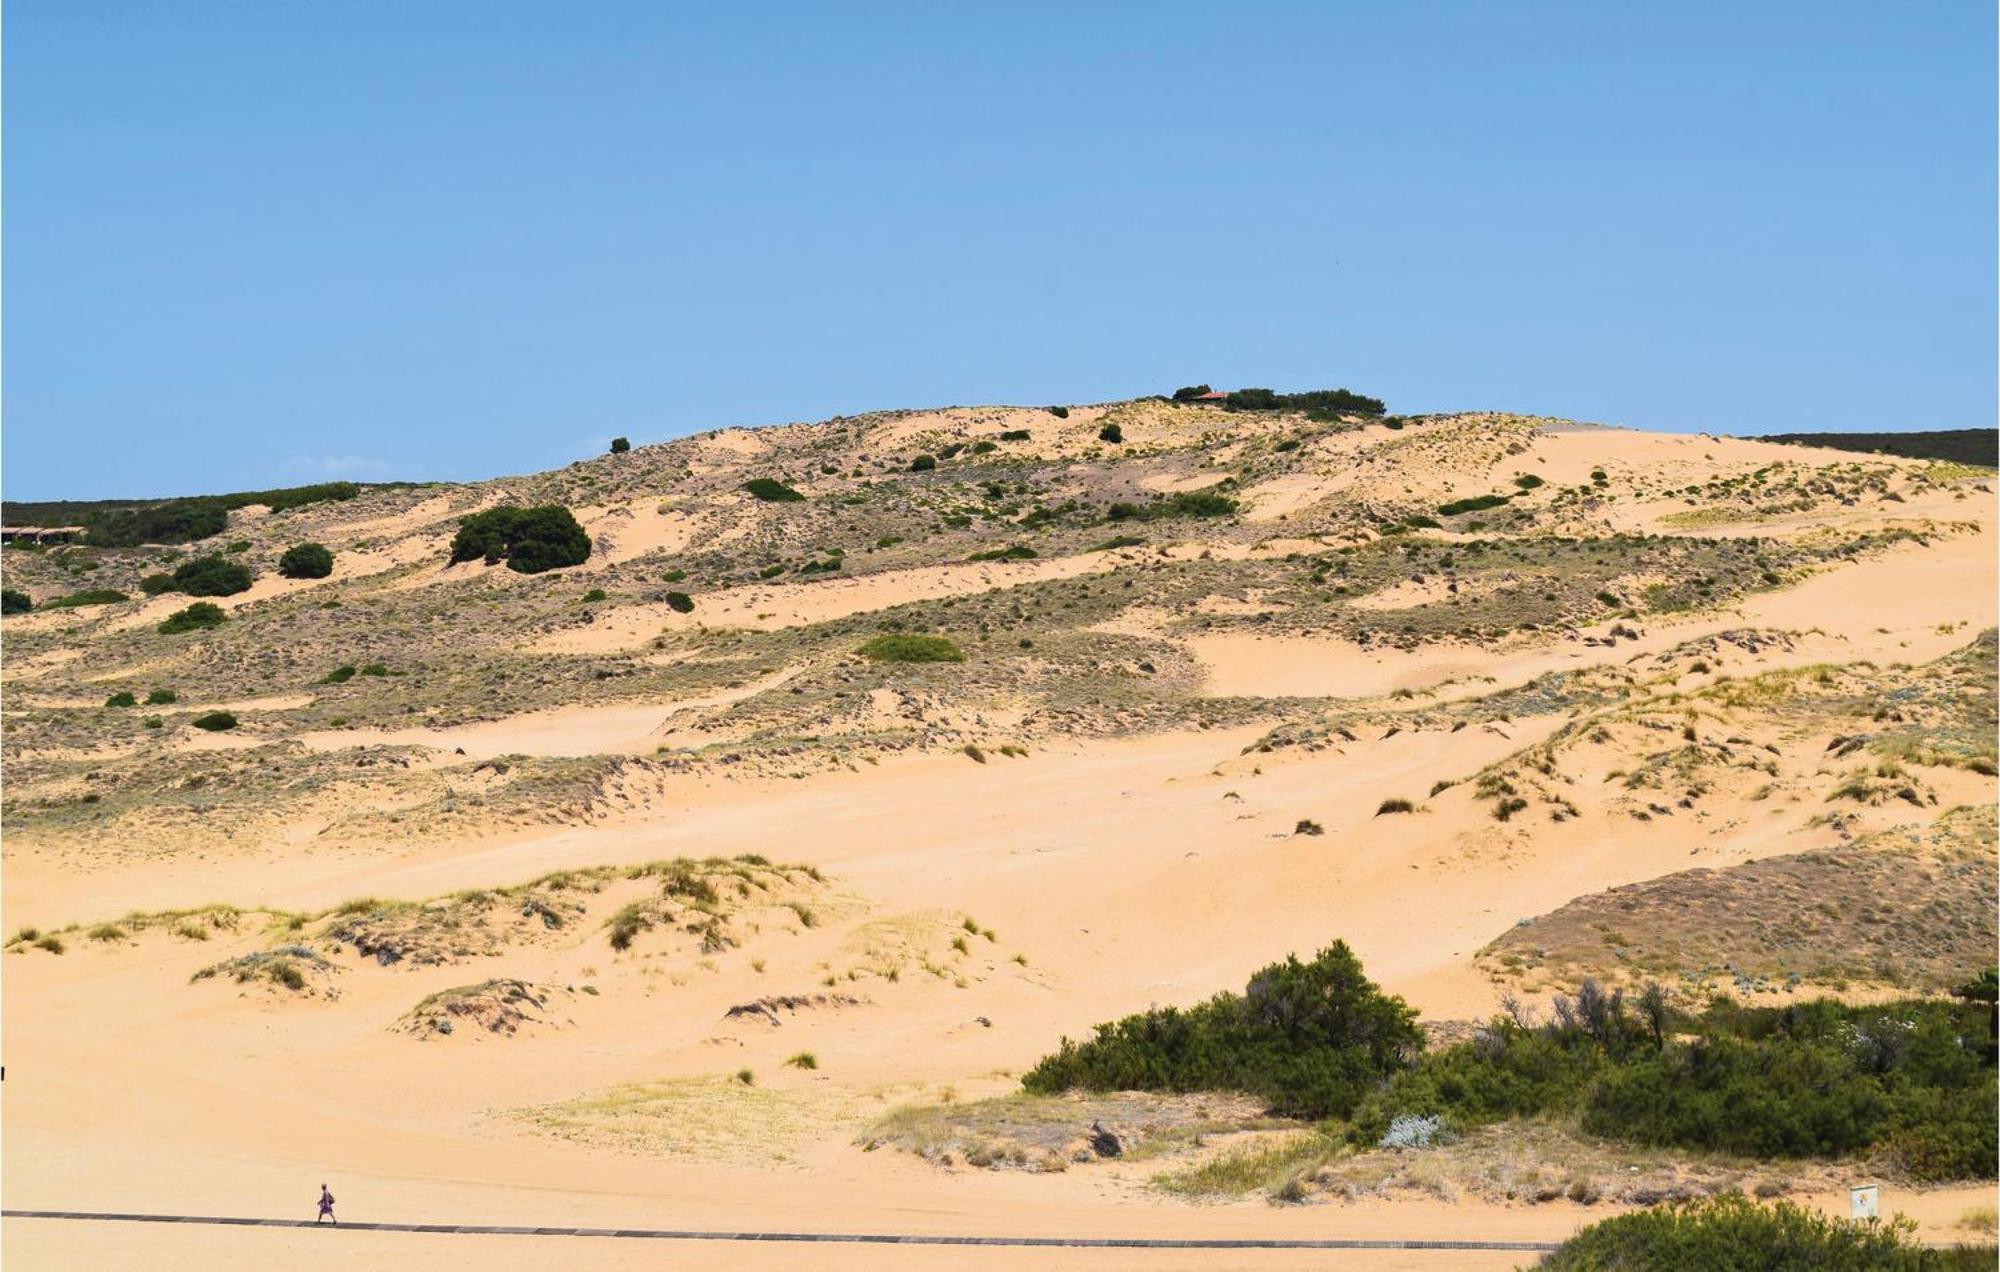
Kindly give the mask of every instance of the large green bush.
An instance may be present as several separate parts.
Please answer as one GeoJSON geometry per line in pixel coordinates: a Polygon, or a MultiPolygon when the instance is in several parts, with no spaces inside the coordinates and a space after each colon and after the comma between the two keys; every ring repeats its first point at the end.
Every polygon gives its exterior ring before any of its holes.
{"type": "Polygon", "coordinates": [[[317,579],[329,577],[333,569],[333,555],[324,545],[314,542],[307,542],[294,545],[286,550],[279,559],[278,570],[283,577],[296,579],[317,579]]]}
{"type": "Polygon", "coordinates": [[[83,590],[46,602],[43,608],[68,608],[120,603],[129,599],[128,595],[114,589],[99,588],[83,590]]]}
{"type": "Polygon", "coordinates": [[[782,482],[768,477],[759,477],[750,480],[742,484],[741,489],[760,500],[768,502],[796,502],[805,500],[804,495],[782,482]]]}
{"type": "Polygon", "coordinates": [[[27,593],[13,589],[0,589],[0,614],[16,614],[30,612],[33,608],[33,602],[27,593]]]}
{"type": "Polygon", "coordinates": [[[1186,517],[1214,517],[1234,515],[1239,509],[1238,501],[1213,489],[1177,492],[1142,504],[1115,502],[1107,508],[1106,519],[1110,521],[1163,519],[1186,517]]]}
{"type": "Polygon", "coordinates": [[[451,548],[450,563],[481,559],[490,565],[504,560],[510,569],[527,575],[579,564],[590,558],[591,540],[569,509],[560,505],[540,505],[526,508],[504,505],[462,518],[451,548]]]}
{"type": "Polygon", "coordinates": [[[227,596],[245,591],[251,586],[252,574],[247,566],[218,554],[193,559],[183,563],[172,572],[174,590],[193,596],[227,596]]]}
{"type": "Polygon", "coordinates": [[[1057,1053],[1043,1059],[1022,1079],[1026,1091],[1043,1095],[1069,1090],[1239,1091],[1265,1099],[1276,1113],[1313,1118],[1345,1116],[1384,1079],[1407,1065],[1423,1045],[1414,1009],[1369,981],[1345,942],[1337,942],[1306,964],[1291,956],[1254,974],[1242,995],[1224,993],[1193,1007],[1156,1009],[1096,1027],[1094,1038],[1078,1044],[1065,1037],[1057,1053]]]}
{"type": "Polygon", "coordinates": [[[195,603],[171,615],[159,624],[157,630],[163,634],[174,634],[217,627],[227,621],[227,615],[221,608],[209,602],[204,601],[195,603]]]}
{"type": "Polygon", "coordinates": [[[1471,512],[1482,511],[1502,506],[1509,502],[1510,496],[1498,494],[1487,494],[1462,499],[1439,505],[1436,510],[1438,515],[1449,517],[1471,512]]]}
{"type": "Polygon", "coordinates": [[[236,728],[239,722],[236,716],[231,712],[218,710],[199,715],[189,722],[195,727],[212,732],[224,731],[236,728]]]}
{"type": "Polygon", "coordinates": [[[1930,1250],[1917,1243],[1913,1221],[1853,1222],[1833,1218],[1781,1201],[1766,1207],[1729,1192],[1701,1200],[1656,1207],[1609,1218],[1584,1228],[1541,1261],[1541,1267],[1559,1272],[1607,1272],[1614,1269],[1685,1272],[1951,1272],[1957,1268],[1990,1270],[1996,1261],[1992,1247],[1930,1250]]]}
{"type": "Polygon", "coordinates": [[[858,650],[864,657],[880,662],[918,663],[937,662],[964,662],[965,656],[955,643],[942,636],[919,634],[885,634],[869,640],[858,650]]]}

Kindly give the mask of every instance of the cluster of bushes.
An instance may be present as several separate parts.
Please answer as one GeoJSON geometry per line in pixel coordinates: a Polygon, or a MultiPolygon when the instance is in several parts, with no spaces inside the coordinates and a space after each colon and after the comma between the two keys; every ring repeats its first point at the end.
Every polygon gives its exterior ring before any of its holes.
{"type": "Polygon", "coordinates": [[[115,589],[98,588],[82,590],[44,603],[44,609],[68,608],[120,603],[129,599],[128,595],[115,589]]]}
{"type": "Polygon", "coordinates": [[[1107,509],[1106,518],[1110,521],[1137,520],[1141,521],[1186,517],[1217,517],[1234,515],[1239,509],[1238,500],[1214,490],[1182,491],[1160,497],[1146,504],[1115,502],[1107,509]]]}
{"type": "Polygon", "coordinates": [[[0,589],[0,616],[30,612],[33,608],[33,601],[26,593],[13,589],[0,589]]]}
{"type": "Polygon", "coordinates": [[[750,480],[742,484],[741,489],[762,501],[771,502],[803,502],[806,496],[782,482],[769,477],[759,477],[750,480]]]}
{"type": "Polygon", "coordinates": [[[173,572],[149,575],[141,580],[141,590],[150,595],[177,592],[195,596],[226,596],[243,592],[251,586],[253,576],[248,567],[221,555],[211,555],[190,560],[181,564],[173,572]]]}
{"type": "Polygon", "coordinates": [[[1889,1272],[1949,1272],[1956,1269],[1991,1269],[1995,1263],[1993,1247],[1930,1250],[1916,1240],[1914,1222],[1903,1218],[1885,1223],[1843,1221],[1782,1201],[1770,1206],[1757,1204],[1735,1192],[1704,1199],[1645,1209],[1607,1219],[1582,1229],[1543,1260],[1540,1267],[1565,1272],[1618,1268],[1739,1270],[1757,1272],[1772,1270],[1880,1269],[1889,1272]]]}
{"type": "Polygon", "coordinates": [[[1031,548],[1026,545],[1017,544],[1001,548],[986,550],[973,553],[967,559],[971,562],[980,562],[1034,559],[1038,554],[1031,548]]]}
{"type": "Polygon", "coordinates": [[[1467,513],[1487,510],[1506,505],[1510,500],[1510,496],[1498,494],[1486,494],[1458,500],[1439,505],[1436,510],[1439,516],[1452,517],[1467,513]]]}
{"type": "Polygon", "coordinates": [[[569,509],[558,504],[523,507],[504,505],[462,518],[450,551],[451,564],[477,559],[493,564],[504,560],[509,568],[519,573],[533,574],[583,563],[590,557],[591,541],[569,509]]]}
{"type": "Polygon", "coordinates": [[[1884,1149],[1917,1179],[1991,1178],[2000,1149],[1992,1007],[1970,995],[1962,1003],[1916,1000],[1857,1008],[1824,1000],[1757,1009],[1719,999],[1697,1014],[1675,1009],[1656,986],[1632,1000],[1586,981],[1574,998],[1558,997],[1552,1019],[1536,1025],[1517,1010],[1493,1022],[1469,1042],[1422,1053],[1412,1011],[1368,982],[1347,947],[1339,943],[1307,965],[1290,958],[1255,975],[1243,995],[1224,994],[1191,1009],[1159,1009],[1099,1027],[1092,1041],[1063,1044],[1023,1079],[1027,1090],[1237,1090],[1267,1099],[1275,1112],[1310,1118],[1343,1117],[1356,1144],[1375,1145],[1399,1117],[1436,1118],[1448,1133],[1515,1117],[1571,1117],[1589,1134],[1630,1143],[1777,1158],[1832,1157],[1884,1149]]]}
{"type": "Polygon", "coordinates": [[[229,510],[263,504],[276,513],[318,502],[354,499],[362,488],[349,480],[296,487],[174,499],[142,506],[99,507],[85,513],[81,519],[86,528],[85,542],[99,547],[131,547],[149,543],[187,543],[210,537],[226,529],[229,510]]]}
{"type": "Polygon", "coordinates": [[[963,662],[966,657],[956,644],[946,637],[922,634],[884,634],[870,640],[860,647],[859,653],[873,661],[902,663],[963,662]]]}
{"type": "MultiPolygon", "coordinates": [[[[1316,418],[1329,419],[1352,415],[1381,416],[1386,408],[1382,400],[1340,389],[1307,391],[1299,393],[1278,393],[1266,388],[1245,388],[1230,392],[1223,403],[1224,409],[1234,411],[1293,411],[1305,413],[1316,418]]],[[[1175,394],[1176,400],[1184,400],[1179,395],[1189,391],[1184,389],[1175,394]]]]}
{"type": "Polygon", "coordinates": [[[1157,1009],[1096,1027],[1094,1038],[1078,1044],[1065,1037],[1057,1053],[1045,1058],[1024,1076],[1023,1087],[1031,1093],[1052,1094],[1067,1090],[1240,1091],[1266,1099],[1275,1113],[1308,1118],[1345,1117],[1386,1078],[1409,1065],[1423,1046],[1415,1010],[1369,981],[1345,942],[1337,942],[1306,964],[1292,956],[1253,975],[1242,995],[1223,993],[1195,1007],[1157,1009]]]}
{"type": "Polygon", "coordinates": [[[333,555],[323,544],[307,542],[294,545],[286,550],[279,559],[278,570],[283,577],[295,579],[318,579],[330,576],[333,568],[333,555]]]}

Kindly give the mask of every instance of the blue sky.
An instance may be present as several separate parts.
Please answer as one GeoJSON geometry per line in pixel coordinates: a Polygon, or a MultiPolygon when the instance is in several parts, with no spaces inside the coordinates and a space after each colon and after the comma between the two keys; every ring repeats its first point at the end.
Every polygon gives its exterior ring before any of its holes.
{"type": "Polygon", "coordinates": [[[463,479],[556,466],[605,444],[897,406],[1093,401],[1183,385],[1357,388],[1406,411],[1496,407],[1653,427],[1734,432],[1992,426],[1995,401],[1994,7],[1989,3],[937,4],[394,3],[11,0],[4,15],[4,492],[13,499],[187,493],[345,477],[463,479]]]}

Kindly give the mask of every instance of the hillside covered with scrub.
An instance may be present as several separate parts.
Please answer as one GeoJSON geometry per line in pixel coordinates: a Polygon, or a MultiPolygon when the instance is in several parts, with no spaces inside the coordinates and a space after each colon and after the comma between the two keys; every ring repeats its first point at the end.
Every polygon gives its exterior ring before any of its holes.
{"type": "MultiPolygon", "coordinates": [[[[242,1180],[319,1171],[427,1215],[497,1204],[616,1227],[671,1208],[690,1226],[894,1229],[920,1214],[953,1231],[1011,1230],[1023,1212],[1066,1230],[1318,1235],[1478,1224],[1553,1242],[1625,1208],[1677,1200],[1686,1224],[1774,1225],[1844,1249],[1851,1236],[1814,1225],[1863,1173],[1913,1219],[1882,1247],[1991,1237],[1996,842],[1994,469],[1924,453],[1633,431],[1497,412],[1399,416],[1365,393],[1188,387],[1173,395],[1112,403],[890,411],[631,445],[551,471],[470,484],[332,485],[153,501],[7,507],[10,524],[85,526],[82,542],[5,545],[1,676],[9,1206],[66,1205],[82,1171],[109,1205],[222,1214],[242,1180]],[[1740,1214],[1733,1191],[1795,1208],[1740,1214]]],[[[1564,1258],[1639,1242],[1705,1241],[1672,1217],[1601,1226],[1564,1258]]]]}

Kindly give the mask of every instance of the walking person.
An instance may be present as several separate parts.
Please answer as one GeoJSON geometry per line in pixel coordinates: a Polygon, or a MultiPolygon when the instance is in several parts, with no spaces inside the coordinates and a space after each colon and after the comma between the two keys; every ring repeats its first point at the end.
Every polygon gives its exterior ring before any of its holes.
{"type": "Polygon", "coordinates": [[[315,1226],[326,1220],[332,1220],[334,1226],[338,1226],[338,1221],[334,1214],[335,1199],[323,1181],[320,1195],[318,1199],[318,1216],[315,1221],[315,1226]]]}

